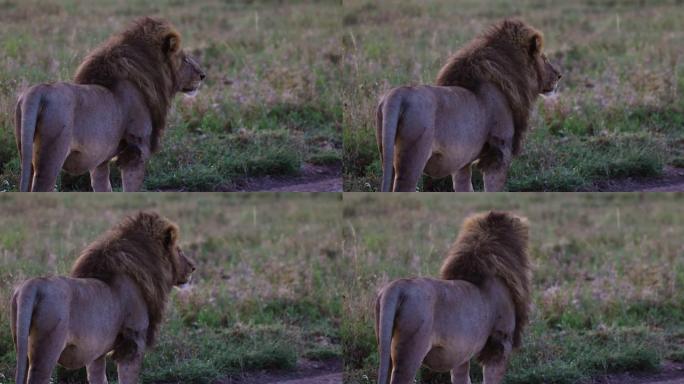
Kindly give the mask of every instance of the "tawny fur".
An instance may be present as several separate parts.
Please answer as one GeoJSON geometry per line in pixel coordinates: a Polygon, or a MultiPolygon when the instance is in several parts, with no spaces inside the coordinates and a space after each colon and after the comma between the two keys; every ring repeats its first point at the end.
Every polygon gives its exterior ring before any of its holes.
{"type": "Polygon", "coordinates": [[[20,191],[52,191],[61,170],[73,175],[89,173],[93,191],[112,191],[109,164],[115,158],[121,174],[122,191],[139,191],[144,181],[146,163],[154,152],[158,151],[168,109],[175,93],[195,94],[206,76],[196,61],[180,48],[180,35],[166,20],[143,18],[134,22],[132,26],[111,38],[103,45],[88,55],[76,72],[75,82],[53,82],[33,85],[19,94],[15,116],[15,136],[21,160],[21,174],[19,186],[20,191]]]}
{"type": "Polygon", "coordinates": [[[78,84],[96,84],[111,88],[120,80],[128,80],[133,82],[143,94],[147,106],[151,114],[153,128],[151,140],[151,150],[156,153],[160,139],[166,124],[166,116],[174,95],[178,87],[177,73],[180,65],[178,55],[169,56],[164,53],[171,48],[163,46],[168,43],[169,36],[175,37],[175,44],[180,45],[180,35],[167,20],[148,17],[144,17],[137,20],[127,29],[113,36],[102,45],[90,53],[79,66],[75,75],[74,82],[78,84]]]}
{"type": "Polygon", "coordinates": [[[58,364],[68,369],[86,368],[89,384],[107,384],[106,361],[109,355],[116,362],[118,382],[122,384],[138,383],[145,352],[153,342],[161,321],[164,307],[172,287],[187,284],[195,268],[194,263],[184,255],[177,243],[179,230],[175,224],[153,212],[141,212],[124,220],[86,248],[75,262],[70,276],[52,276],[31,278],[18,285],[12,296],[11,329],[17,357],[15,383],[49,384],[53,369],[58,364]]]}
{"type": "Polygon", "coordinates": [[[533,102],[538,95],[554,92],[562,75],[548,60],[543,51],[543,38],[540,32],[518,20],[503,20],[469,43],[450,58],[439,74],[436,85],[418,85],[393,88],[382,96],[376,112],[376,137],[382,163],[381,191],[414,192],[422,173],[434,178],[452,177],[454,191],[472,191],[472,165],[476,165],[483,172],[484,191],[500,191],[504,189],[509,168],[514,156],[520,153],[533,102]]]}
{"type": "Polygon", "coordinates": [[[177,250],[171,253],[167,251],[169,245],[175,244],[178,238],[178,226],[154,212],[142,212],[125,219],[98,239],[85,248],[73,265],[70,276],[78,278],[94,278],[107,282],[116,276],[122,274],[131,277],[141,290],[149,312],[150,325],[147,337],[148,346],[153,343],[162,319],[169,292],[175,284],[180,269],[180,259],[177,250]]]}
{"type": "Polygon", "coordinates": [[[516,324],[512,347],[516,348],[520,346],[523,331],[529,320],[530,294],[530,268],[527,254],[528,236],[529,229],[526,220],[520,219],[503,212],[490,212],[469,217],[464,222],[458,237],[452,245],[440,270],[440,278],[447,280],[464,280],[480,286],[488,279],[496,277],[500,278],[508,288],[515,304],[516,324]]]}
{"type": "Polygon", "coordinates": [[[515,130],[513,142],[513,155],[519,154],[528,124],[530,109],[539,92],[538,87],[538,75],[528,53],[533,49],[543,50],[543,37],[541,32],[518,19],[504,19],[457,51],[440,70],[436,80],[436,85],[445,86],[457,86],[476,91],[483,82],[494,83],[506,97],[513,113],[515,130]],[[528,44],[533,37],[538,37],[539,46],[534,48],[528,44]]]}
{"type": "Polygon", "coordinates": [[[470,361],[476,357],[482,365],[484,383],[499,384],[503,382],[511,352],[521,344],[522,332],[528,321],[530,298],[530,268],[527,254],[528,226],[526,219],[504,212],[488,212],[469,217],[464,222],[458,237],[452,245],[442,266],[440,279],[424,277],[397,279],[384,286],[379,293],[376,302],[376,332],[379,356],[378,384],[409,384],[414,382],[418,368],[422,365],[439,372],[451,371],[452,383],[469,383],[470,361]]]}

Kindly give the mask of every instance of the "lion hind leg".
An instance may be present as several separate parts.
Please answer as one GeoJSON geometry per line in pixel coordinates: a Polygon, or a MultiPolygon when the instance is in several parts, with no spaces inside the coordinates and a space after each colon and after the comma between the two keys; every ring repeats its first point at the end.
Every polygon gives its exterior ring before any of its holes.
{"type": "Polygon", "coordinates": [[[29,358],[30,364],[27,384],[46,384],[50,383],[52,372],[57,363],[62,351],[64,348],[64,342],[66,338],[66,327],[58,326],[53,332],[36,334],[32,337],[43,341],[31,345],[29,352],[29,358]]]}
{"type": "Polygon", "coordinates": [[[34,157],[35,163],[32,186],[32,191],[54,191],[56,180],[69,154],[69,138],[65,135],[61,135],[52,142],[48,144],[43,141],[39,141],[39,148],[34,148],[36,153],[34,157]]]}
{"type": "Polygon", "coordinates": [[[428,330],[424,329],[417,329],[414,327],[409,327],[402,330],[393,342],[392,349],[392,370],[390,384],[409,384],[414,382],[415,376],[419,369],[425,357],[430,350],[430,339],[428,330]],[[402,332],[411,336],[410,338],[402,339],[402,332]]]}
{"type": "Polygon", "coordinates": [[[428,135],[424,135],[415,141],[408,147],[402,145],[398,145],[394,160],[395,175],[393,191],[398,192],[415,192],[417,187],[418,182],[432,153],[428,135]]]}

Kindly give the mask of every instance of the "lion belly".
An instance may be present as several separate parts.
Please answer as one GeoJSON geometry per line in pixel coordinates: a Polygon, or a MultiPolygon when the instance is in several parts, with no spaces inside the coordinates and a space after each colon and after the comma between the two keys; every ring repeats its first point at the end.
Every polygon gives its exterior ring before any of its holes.
{"type": "Polygon", "coordinates": [[[71,124],[71,140],[69,146],[69,153],[62,168],[70,174],[82,174],[92,170],[99,165],[113,157],[117,154],[124,131],[122,112],[119,102],[111,91],[98,85],[87,85],[65,84],[70,88],[74,104],[73,111],[66,124],[71,124]]]}
{"type": "Polygon", "coordinates": [[[123,311],[116,289],[97,279],[85,278],[80,279],[70,278],[62,278],[69,282],[71,293],[69,323],[65,342],[65,346],[60,355],[58,362],[65,367],[71,369],[83,367],[112,349],[121,328],[123,311]]]}
{"type": "Polygon", "coordinates": [[[430,350],[423,361],[423,365],[436,372],[447,372],[469,360],[472,356],[463,353],[463,351],[455,350],[450,348],[436,347],[430,350]]]}
{"type": "Polygon", "coordinates": [[[62,366],[68,369],[76,369],[81,368],[87,365],[103,354],[103,353],[98,354],[89,349],[85,349],[81,347],[72,344],[66,346],[59,358],[58,363],[62,366]]]}
{"type": "Polygon", "coordinates": [[[489,132],[486,122],[487,111],[481,104],[480,100],[471,92],[465,89],[457,87],[433,87],[438,105],[434,120],[434,139],[431,150],[431,155],[424,169],[424,173],[435,178],[445,177],[451,175],[476,160],[485,142],[489,132]]]}

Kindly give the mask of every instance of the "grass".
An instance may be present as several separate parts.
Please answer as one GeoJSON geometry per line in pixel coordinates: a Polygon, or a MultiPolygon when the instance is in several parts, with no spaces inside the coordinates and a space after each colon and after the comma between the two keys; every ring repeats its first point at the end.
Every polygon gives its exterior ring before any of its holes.
{"type": "MultiPolygon", "coordinates": [[[[681,59],[684,49],[678,42],[684,37],[684,29],[679,21],[684,15],[680,0],[663,0],[646,3],[584,0],[572,2],[513,2],[506,0],[460,1],[458,6],[447,0],[414,1],[394,0],[380,3],[361,0],[345,1],[343,42],[348,80],[343,97],[347,104],[343,118],[344,191],[378,191],[381,175],[380,160],[375,140],[375,108],[380,96],[395,86],[433,82],[440,67],[448,56],[489,25],[504,17],[520,17],[545,32],[545,51],[551,60],[560,67],[563,74],[558,96],[538,101],[531,122],[532,131],[526,141],[522,155],[513,161],[506,189],[510,191],[563,191],[592,190],[598,182],[625,177],[655,177],[662,173],[665,165],[682,167],[684,155],[682,144],[684,137],[684,99],[680,96],[684,83],[684,70],[681,59]]],[[[451,190],[451,181],[441,181],[420,189],[451,190]]]]}
{"type": "MultiPolygon", "coordinates": [[[[140,16],[161,16],[170,20],[182,34],[184,48],[199,59],[208,76],[197,97],[191,100],[178,95],[170,112],[160,152],[148,163],[145,190],[174,190],[209,191],[230,189],[245,178],[266,175],[297,175],[305,163],[338,165],[341,161],[342,81],[338,36],[341,7],[334,1],[295,1],[284,4],[268,1],[229,2],[214,0],[189,2],[162,0],[146,1],[101,1],[95,2],[64,0],[49,1],[0,1],[0,96],[0,190],[17,190],[20,165],[14,138],[14,106],[20,92],[32,84],[51,81],[69,81],[79,63],[88,52],[133,19],[140,16]]],[[[90,190],[88,175],[72,177],[66,175],[58,180],[58,190],[90,190]]],[[[112,176],[115,188],[120,188],[119,176],[112,176]]]]}
{"type": "MultiPolygon", "coordinates": [[[[664,360],[684,361],[684,297],[680,294],[684,283],[684,249],[680,240],[684,235],[684,221],[680,212],[684,197],[680,194],[504,194],[481,197],[469,195],[455,200],[439,194],[430,194],[376,197],[372,194],[346,194],[343,205],[343,239],[349,284],[342,293],[344,297],[341,336],[347,383],[374,383],[378,363],[374,331],[374,302],[377,291],[394,278],[416,276],[436,276],[448,246],[455,238],[462,219],[470,213],[491,209],[510,210],[529,218],[531,226],[530,254],[533,266],[533,301],[531,321],[523,340],[523,346],[512,358],[505,380],[506,384],[541,383],[571,384],[606,374],[628,371],[657,371],[664,360]]],[[[449,383],[448,375],[434,373],[425,369],[420,372],[417,383],[449,383]]],[[[473,378],[480,380],[479,369],[473,369],[473,378]]]]}
{"type": "MultiPolygon", "coordinates": [[[[210,383],[219,378],[262,370],[291,370],[304,360],[323,361],[340,357],[339,324],[343,281],[337,272],[346,268],[340,249],[340,196],[332,194],[165,194],[136,194],[124,197],[111,195],[106,198],[69,195],[38,197],[0,196],[0,271],[0,382],[5,383],[14,377],[15,356],[9,328],[9,300],[14,286],[27,278],[49,274],[66,274],[79,251],[122,217],[141,209],[153,209],[177,222],[181,229],[181,247],[196,260],[198,267],[190,289],[174,290],[157,346],[145,355],[142,383],[210,383]]],[[[58,368],[52,378],[57,382],[85,382],[85,370],[68,371],[58,368]]],[[[109,366],[110,380],[116,377],[114,367],[109,366]]]]}

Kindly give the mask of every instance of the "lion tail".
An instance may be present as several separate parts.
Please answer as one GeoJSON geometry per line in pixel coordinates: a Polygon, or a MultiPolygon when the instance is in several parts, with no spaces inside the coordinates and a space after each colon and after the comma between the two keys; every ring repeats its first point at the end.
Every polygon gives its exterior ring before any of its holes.
{"type": "Polygon", "coordinates": [[[33,176],[32,160],[33,152],[33,144],[38,118],[43,96],[40,86],[32,88],[19,99],[18,104],[15,124],[17,125],[15,128],[17,135],[17,142],[21,160],[21,168],[20,191],[27,192],[31,189],[31,180],[33,176]]]}
{"type": "Polygon", "coordinates": [[[394,149],[398,123],[402,111],[403,97],[397,90],[393,90],[379,103],[377,111],[377,118],[376,135],[380,152],[382,164],[382,177],[381,192],[388,192],[392,190],[393,169],[394,149]]]}
{"type": "Polygon", "coordinates": [[[28,344],[29,334],[37,293],[37,288],[32,284],[27,284],[16,290],[12,298],[12,305],[11,328],[15,346],[17,363],[16,367],[15,380],[16,384],[24,384],[27,378],[28,364],[28,344]]]}
{"type": "Polygon", "coordinates": [[[376,300],[376,338],[378,346],[379,360],[378,379],[377,384],[388,384],[392,367],[391,358],[391,344],[394,322],[399,303],[399,298],[400,292],[396,289],[391,289],[392,284],[379,294],[376,300]]]}
{"type": "Polygon", "coordinates": [[[507,287],[514,303],[516,323],[513,338],[513,348],[520,347],[522,332],[528,321],[530,300],[530,269],[527,252],[529,227],[526,219],[507,212],[501,212],[491,211],[486,213],[473,215],[465,220],[458,237],[451,247],[440,271],[441,278],[449,280],[466,280],[480,287],[487,280],[491,278],[499,278],[507,287]]]}

